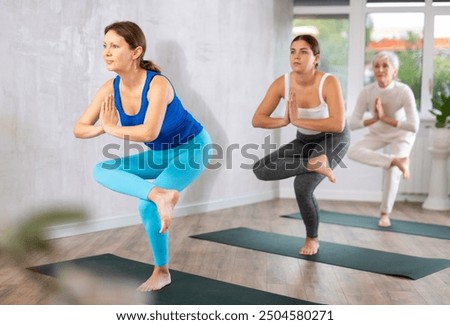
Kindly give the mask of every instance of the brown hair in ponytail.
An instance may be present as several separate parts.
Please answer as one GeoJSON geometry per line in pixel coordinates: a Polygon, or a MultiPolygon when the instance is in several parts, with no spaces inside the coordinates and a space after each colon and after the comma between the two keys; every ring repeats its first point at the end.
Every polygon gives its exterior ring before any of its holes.
{"type": "Polygon", "coordinates": [[[140,62],[140,67],[144,69],[153,71],[157,72],[161,72],[160,67],[155,64],[151,61],[143,59],[146,49],[146,41],[145,36],[141,28],[136,24],[132,22],[128,21],[122,21],[113,23],[105,27],[104,34],[111,30],[115,31],[118,35],[122,36],[129,45],[131,49],[135,49],[140,46],[142,49],[142,53],[139,58],[140,62]]]}

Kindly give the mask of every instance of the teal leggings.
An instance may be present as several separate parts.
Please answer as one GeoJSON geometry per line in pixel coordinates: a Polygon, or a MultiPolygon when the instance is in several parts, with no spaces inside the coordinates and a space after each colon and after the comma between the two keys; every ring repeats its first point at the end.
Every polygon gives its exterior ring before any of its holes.
{"type": "Polygon", "coordinates": [[[114,191],[139,198],[139,212],[149,240],[156,266],[163,266],[168,264],[169,249],[168,244],[168,231],[163,234],[159,232],[161,227],[159,215],[155,204],[147,199],[148,194],[155,186],[165,189],[174,189],[180,192],[199,177],[208,164],[209,152],[211,148],[211,138],[204,128],[199,134],[186,143],[167,150],[150,150],[137,154],[99,163],[94,168],[94,177],[97,182],[114,191]]]}

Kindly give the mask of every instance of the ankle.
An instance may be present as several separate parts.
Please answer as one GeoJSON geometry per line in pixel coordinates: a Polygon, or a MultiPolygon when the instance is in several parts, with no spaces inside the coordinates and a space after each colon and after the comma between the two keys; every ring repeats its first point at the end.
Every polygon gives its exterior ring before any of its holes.
{"type": "Polygon", "coordinates": [[[154,276],[155,275],[157,275],[170,274],[169,269],[167,265],[160,267],[156,267],[156,265],[153,271],[154,276]]]}
{"type": "Polygon", "coordinates": [[[174,190],[167,190],[162,188],[156,187],[155,187],[149,192],[148,197],[148,199],[155,202],[156,201],[167,199],[167,197],[168,195],[173,196],[178,196],[178,191],[174,190]]]}
{"type": "Polygon", "coordinates": [[[315,157],[308,160],[307,167],[308,170],[316,170],[325,167],[327,167],[327,159],[325,155],[322,155],[315,157]]]}

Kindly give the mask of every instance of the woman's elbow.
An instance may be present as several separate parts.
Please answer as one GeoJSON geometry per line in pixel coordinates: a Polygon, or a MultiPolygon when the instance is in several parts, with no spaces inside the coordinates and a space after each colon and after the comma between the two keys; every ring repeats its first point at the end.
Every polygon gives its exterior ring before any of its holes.
{"type": "Polygon", "coordinates": [[[75,138],[82,138],[82,133],[79,126],[78,125],[78,124],[74,126],[73,130],[73,134],[75,138]]]}
{"type": "Polygon", "coordinates": [[[144,142],[151,142],[155,140],[159,135],[159,131],[158,133],[150,130],[149,130],[145,132],[144,133],[141,137],[141,141],[144,142]]]}
{"type": "Polygon", "coordinates": [[[417,133],[419,130],[419,122],[415,123],[406,123],[398,122],[397,127],[398,128],[414,133],[417,133]]]}
{"type": "Polygon", "coordinates": [[[332,132],[338,133],[342,133],[343,132],[345,128],[345,123],[346,125],[345,121],[340,122],[333,125],[332,130],[332,132]]]}
{"type": "Polygon", "coordinates": [[[154,141],[156,138],[156,137],[148,135],[145,135],[141,137],[140,140],[141,142],[145,142],[146,143],[154,141]]]}
{"type": "Polygon", "coordinates": [[[407,131],[409,131],[413,133],[417,133],[419,130],[419,126],[412,125],[411,127],[407,128],[407,131]]]}
{"type": "Polygon", "coordinates": [[[335,127],[331,129],[330,132],[335,133],[342,133],[344,130],[344,128],[339,127],[335,127]]]}
{"type": "Polygon", "coordinates": [[[256,128],[260,126],[259,122],[259,118],[258,120],[257,116],[255,116],[252,118],[252,122],[251,122],[253,127],[256,128]]]}

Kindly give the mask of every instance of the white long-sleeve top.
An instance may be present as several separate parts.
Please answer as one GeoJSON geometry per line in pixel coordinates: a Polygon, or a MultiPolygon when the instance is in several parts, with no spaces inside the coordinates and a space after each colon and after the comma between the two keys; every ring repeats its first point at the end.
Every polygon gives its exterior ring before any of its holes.
{"type": "Polygon", "coordinates": [[[376,98],[380,97],[386,115],[398,121],[396,129],[380,120],[368,127],[369,131],[377,134],[396,133],[400,136],[401,134],[410,132],[415,133],[418,131],[420,122],[419,115],[417,111],[415,99],[412,91],[409,86],[398,81],[393,81],[388,87],[384,88],[379,87],[377,83],[373,83],[364,87],[360,93],[355,107],[349,122],[349,127],[353,130],[363,128],[364,114],[368,111],[373,112],[376,98]]]}

